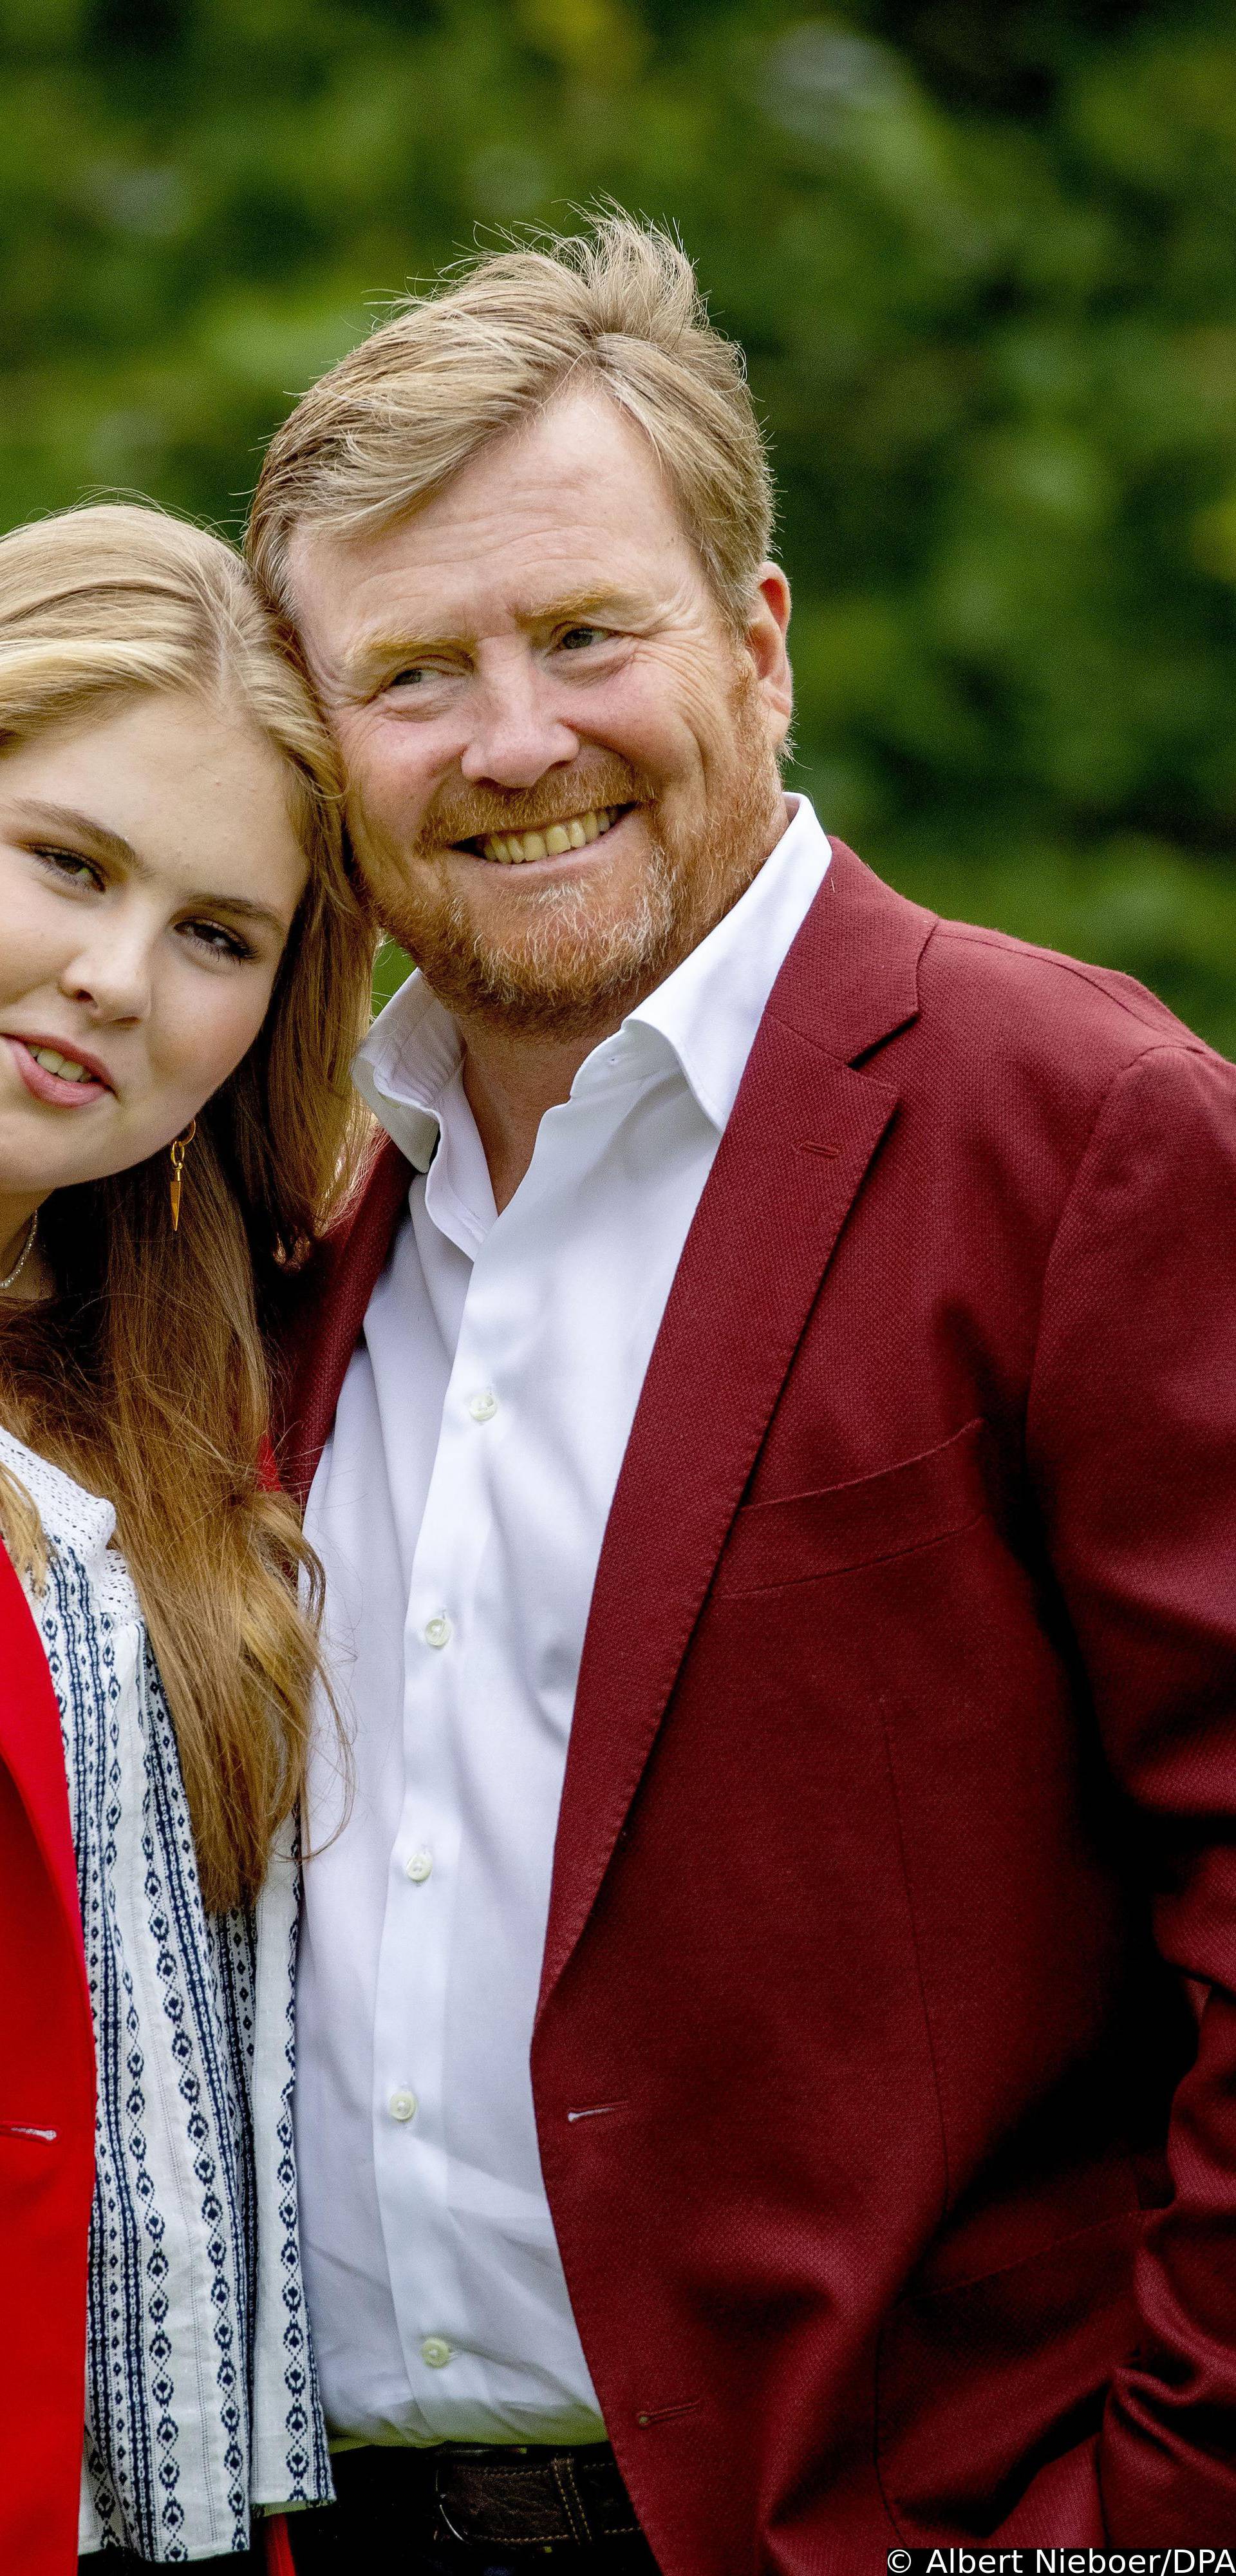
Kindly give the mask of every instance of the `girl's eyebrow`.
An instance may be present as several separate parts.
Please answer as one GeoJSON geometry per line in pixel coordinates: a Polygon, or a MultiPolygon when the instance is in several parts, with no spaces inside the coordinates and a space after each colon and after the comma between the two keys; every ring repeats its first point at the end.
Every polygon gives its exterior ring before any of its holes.
{"type": "MultiPolygon", "coordinates": [[[[67,832],[89,847],[93,852],[125,870],[140,881],[149,881],[154,872],[125,837],[76,810],[48,802],[18,799],[10,810],[25,818],[25,827],[40,834],[67,832]]],[[[289,924],[276,909],[246,896],[217,891],[190,892],[182,897],[182,908],[203,907],[269,925],[281,938],[286,937],[289,924]]]]}
{"type": "Polygon", "coordinates": [[[150,873],[131,844],[123,836],[76,810],[48,802],[17,799],[12,810],[26,819],[27,827],[68,831],[89,844],[100,855],[140,876],[150,873]]]}
{"type": "Polygon", "coordinates": [[[289,928],[289,921],[274,908],[246,897],[216,891],[186,895],[180,909],[198,908],[240,917],[246,920],[263,923],[276,931],[281,938],[286,938],[289,928]]]}

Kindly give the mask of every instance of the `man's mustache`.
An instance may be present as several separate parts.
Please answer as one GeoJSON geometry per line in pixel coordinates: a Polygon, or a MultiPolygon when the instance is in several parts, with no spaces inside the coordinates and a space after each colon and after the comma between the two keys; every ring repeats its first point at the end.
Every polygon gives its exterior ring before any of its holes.
{"type": "Polygon", "coordinates": [[[461,842],[532,831],[544,831],[598,809],[651,802],[648,785],[628,762],[614,758],[547,775],[531,789],[506,793],[484,789],[446,788],[440,791],[425,816],[416,837],[416,853],[426,855],[461,842]]]}

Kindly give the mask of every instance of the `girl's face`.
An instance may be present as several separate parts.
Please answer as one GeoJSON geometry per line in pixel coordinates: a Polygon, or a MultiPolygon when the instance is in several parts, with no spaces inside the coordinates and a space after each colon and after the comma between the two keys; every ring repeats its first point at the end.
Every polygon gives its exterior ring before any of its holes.
{"type": "Polygon", "coordinates": [[[53,729],[0,757],[0,1256],[14,1245],[31,1213],[57,1188],[118,1172],[154,1154],[182,1131],[243,1058],[260,1029],[307,870],[288,812],[285,765],[245,718],[190,695],[149,692],[70,730],[53,729]]]}

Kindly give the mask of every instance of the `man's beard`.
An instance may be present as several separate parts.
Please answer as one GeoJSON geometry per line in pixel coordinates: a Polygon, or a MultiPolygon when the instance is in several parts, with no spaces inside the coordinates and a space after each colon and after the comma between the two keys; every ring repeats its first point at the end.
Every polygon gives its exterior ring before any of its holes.
{"type": "Polygon", "coordinates": [[[478,921],[466,895],[440,877],[401,885],[398,910],[386,884],[388,927],[449,1011],[512,1032],[570,1041],[611,1028],[670,973],[720,919],[754,877],[771,844],[779,785],[750,684],[738,685],[733,708],[733,766],[723,794],[687,827],[667,835],[650,789],[630,763],[604,754],[547,778],[522,797],[455,789],[437,800],[413,856],[425,860],[455,841],[541,829],[591,809],[638,805],[649,840],[642,881],[616,913],[608,910],[609,890],[590,876],[523,892],[504,936],[478,921]]]}

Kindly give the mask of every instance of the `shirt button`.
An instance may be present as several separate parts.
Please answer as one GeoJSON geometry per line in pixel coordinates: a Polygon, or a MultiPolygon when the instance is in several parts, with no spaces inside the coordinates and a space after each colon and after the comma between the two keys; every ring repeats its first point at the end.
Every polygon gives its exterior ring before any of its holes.
{"type": "Polygon", "coordinates": [[[420,1884],[429,1878],[433,1865],[432,1854],[425,1850],[418,1850],[411,1855],[406,1864],[406,1876],[415,1883],[420,1884]]]}
{"type": "Polygon", "coordinates": [[[493,1418],[498,1409],[498,1400],[492,1389],[484,1389],[473,1395],[469,1402],[468,1410],[473,1420],[479,1423],[485,1422],[493,1418]]]}
{"type": "Polygon", "coordinates": [[[436,1615],[429,1620],[423,1631],[425,1642],[434,1648],[444,1648],[453,1634],[452,1624],[448,1616],[443,1613],[436,1615]]]}
{"type": "Polygon", "coordinates": [[[435,2369],[444,2367],[452,2357],[452,2348],[445,2338],[435,2335],[430,2335],[423,2340],[421,2347],[422,2358],[428,2366],[435,2369]]]}
{"type": "Polygon", "coordinates": [[[393,2092],[389,2100],[389,2110],[394,2119],[401,2122],[410,2121],[415,2115],[418,2108],[418,2098],[413,2091],[401,2089],[393,2092]]]}

